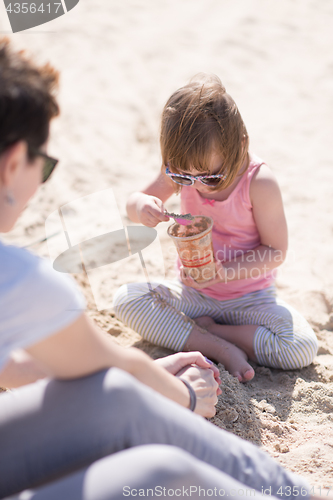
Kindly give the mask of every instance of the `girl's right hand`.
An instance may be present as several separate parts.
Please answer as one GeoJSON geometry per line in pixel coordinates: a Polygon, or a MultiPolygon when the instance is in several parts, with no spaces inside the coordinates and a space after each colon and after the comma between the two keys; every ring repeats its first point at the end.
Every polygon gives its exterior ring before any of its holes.
{"type": "Polygon", "coordinates": [[[140,223],[148,227],[155,227],[158,223],[163,222],[169,221],[169,217],[163,214],[165,210],[162,202],[159,198],[149,195],[142,193],[140,197],[137,201],[137,215],[140,223]]]}

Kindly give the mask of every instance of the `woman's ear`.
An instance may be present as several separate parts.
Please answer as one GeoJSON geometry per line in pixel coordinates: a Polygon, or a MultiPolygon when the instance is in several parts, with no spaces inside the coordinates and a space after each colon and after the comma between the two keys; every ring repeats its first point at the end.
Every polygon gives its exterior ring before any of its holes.
{"type": "Polygon", "coordinates": [[[20,170],[25,164],[27,160],[27,143],[24,141],[18,141],[12,145],[7,148],[0,156],[0,181],[2,185],[6,187],[10,187],[13,183],[20,170]]]}

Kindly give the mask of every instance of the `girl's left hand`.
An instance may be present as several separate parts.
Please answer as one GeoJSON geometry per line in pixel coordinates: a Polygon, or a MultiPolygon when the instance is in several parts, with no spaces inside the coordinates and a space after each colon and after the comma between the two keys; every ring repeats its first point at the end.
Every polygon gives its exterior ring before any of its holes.
{"type": "Polygon", "coordinates": [[[226,282],[226,272],[221,262],[219,261],[215,261],[216,277],[212,279],[202,283],[197,283],[193,278],[185,276],[185,274],[183,271],[183,267],[180,268],[181,281],[187,286],[191,287],[197,290],[200,290],[211,286],[220,283],[226,282]]]}

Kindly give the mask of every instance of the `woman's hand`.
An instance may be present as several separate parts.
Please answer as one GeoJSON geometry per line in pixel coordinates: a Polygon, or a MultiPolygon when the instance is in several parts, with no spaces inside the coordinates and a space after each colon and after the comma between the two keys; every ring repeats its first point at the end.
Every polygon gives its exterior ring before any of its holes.
{"type": "Polygon", "coordinates": [[[200,290],[211,286],[220,283],[226,283],[226,273],[224,268],[221,262],[216,260],[215,263],[215,268],[216,274],[214,278],[203,283],[197,283],[194,279],[190,277],[185,275],[183,266],[180,268],[180,272],[181,280],[185,285],[195,289],[200,290]]]}
{"type": "Polygon", "coordinates": [[[158,223],[163,222],[169,221],[169,217],[163,214],[165,210],[162,202],[159,198],[142,193],[139,195],[136,202],[136,209],[137,217],[140,223],[148,227],[155,227],[158,223]]]}
{"type": "Polygon", "coordinates": [[[195,392],[197,400],[196,404],[195,413],[207,418],[210,418],[214,416],[216,412],[215,406],[218,400],[218,395],[222,392],[219,387],[212,370],[204,368],[200,368],[199,366],[190,365],[185,367],[176,374],[176,377],[180,377],[186,380],[192,387],[195,392]]]}
{"type": "MultiPolygon", "coordinates": [[[[195,365],[200,368],[209,369],[213,372],[214,378],[219,385],[221,384],[221,380],[219,376],[219,371],[215,364],[211,361],[206,358],[199,352],[193,351],[195,352],[181,352],[158,359],[154,361],[165,369],[174,376],[181,370],[185,367],[187,367],[190,365],[195,365]]],[[[221,394],[222,390],[218,389],[218,394],[221,394]]]]}

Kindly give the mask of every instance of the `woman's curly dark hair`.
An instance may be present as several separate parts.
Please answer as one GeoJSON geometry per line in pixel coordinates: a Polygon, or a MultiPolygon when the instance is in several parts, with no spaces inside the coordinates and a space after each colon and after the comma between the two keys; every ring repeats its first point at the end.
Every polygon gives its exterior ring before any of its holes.
{"type": "Polygon", "coordinates": [[[34,158],[33,150],[37,149],[46,142],[49,135],[49,126],[51,119],[59,114],[59,107],[55,95],[58,85],[59,73],[48,64],[39,66],[23,51],[14,51],[8,38],[0,38],[0,154],[9,146],[21,140],[26,141],[28,145],[28,151],[30,159],[34,158]]]}

